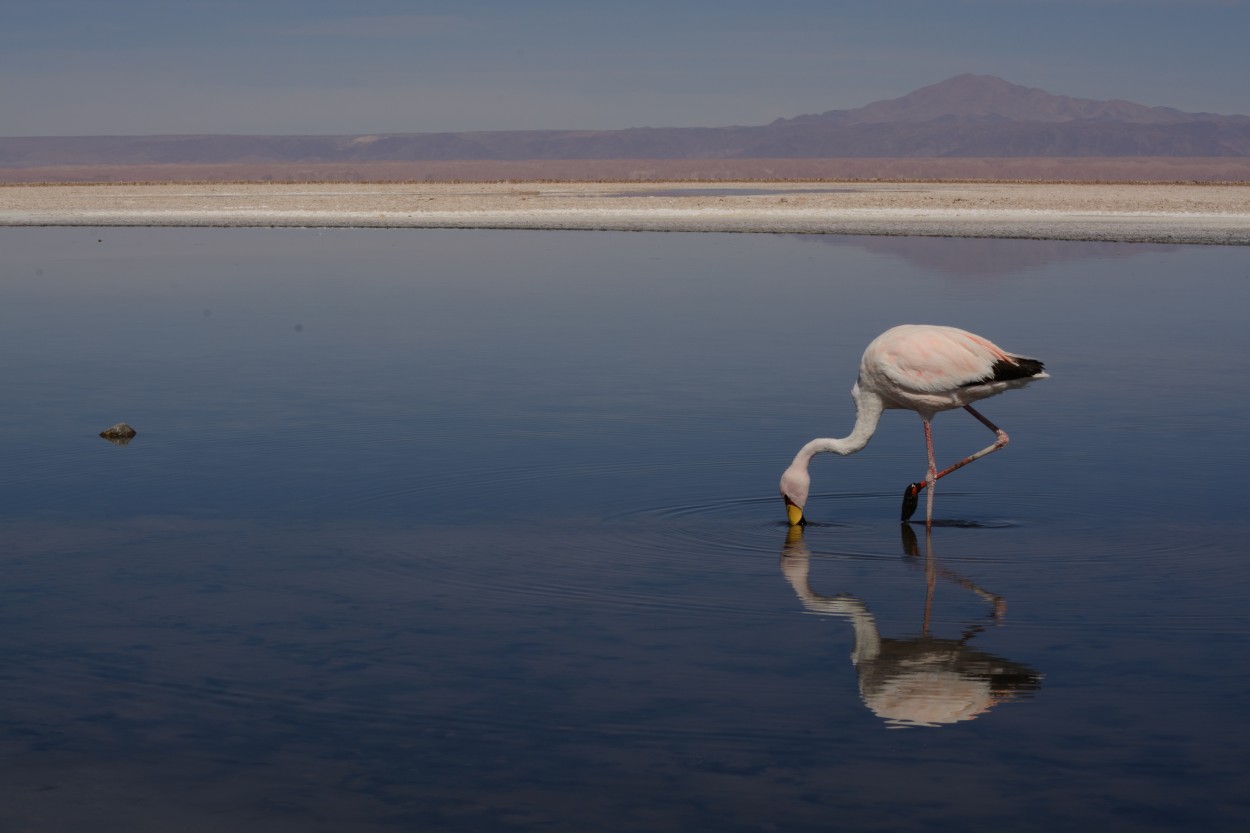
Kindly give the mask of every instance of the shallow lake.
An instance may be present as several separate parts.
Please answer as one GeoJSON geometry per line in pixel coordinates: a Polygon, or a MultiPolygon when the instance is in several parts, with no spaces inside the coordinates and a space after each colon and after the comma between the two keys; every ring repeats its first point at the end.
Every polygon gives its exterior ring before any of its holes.
{"type": "MultiPolygon", "coordinates": [[[[409,831],[1238,830],[1250,825],[1250,566],[1245,535],[1250,438],[1250,249],[1025,241],[575,232],[153,229],[0,229],[0,356],[5,428],[0,439],[0,786],[6,829],[48,831],[409,831]],[[897,520],[902,487],[924,475],[924,437],[915,414],[891,411],[860,455],[816,459],[807,530],[789,534],[776,480],[804,441],[849,433],[854,415],[849,393],[863,348],[878,332],[903,321],[960,325],[1045,362],[1053,378],[984,402],[982,411],[1012,435],[1010,446],[939,483],[933,531],[897,520]],[[139,431],[124,447],[96,435],[121,419],[139,431]]],[[[962,411],[934,420],[940,465],[985,446],[990,434],[962,411]]]]}

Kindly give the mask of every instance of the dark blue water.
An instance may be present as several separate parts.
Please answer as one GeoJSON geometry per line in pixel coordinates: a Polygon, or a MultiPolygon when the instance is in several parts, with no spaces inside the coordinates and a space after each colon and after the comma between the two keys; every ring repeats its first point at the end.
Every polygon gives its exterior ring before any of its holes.
{"type": "MultiPolygon", "coordinates": [[[[0,786],[6,830],[267,831],[1242,830],[1250,821],[1250,685],[1245,473],[1250,462],[1250,249],[1015,241],[476,231],[0,229],[0,378],[4,385],[0,465],[0,786]],[[816,460],[807,531],[788,534],[776,479],[805,440],[849,433],[858,355],[877,332],[902,321],[960,325],[1046,363],[1054,378],[985,402],[982,410],[1012,435],[1012,445],[941,482],[932,534],[897,522],[902,487],[924,475],[924,440],[915,415],[892,411],[861,455],[816,460]],[[95,435],[121,419],[140,432],[124,447],[95,435]]],[[[935,420],[939,464],[985,446],[989,432],[960,412],[935,420]]]]}

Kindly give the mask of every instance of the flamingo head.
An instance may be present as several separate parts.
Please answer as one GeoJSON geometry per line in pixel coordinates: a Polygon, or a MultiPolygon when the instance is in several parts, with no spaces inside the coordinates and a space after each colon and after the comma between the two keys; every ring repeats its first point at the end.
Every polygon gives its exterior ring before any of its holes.
{"type": "Polygon", "coordinates": [[[792,466],[783,473],[780,483],[780,491],[785,503],[788,519],[791,526],[800,526],[806,523],[803,512],[803,508],[807,500],[810,487],[810,477],[805,467],[792,466]]]}

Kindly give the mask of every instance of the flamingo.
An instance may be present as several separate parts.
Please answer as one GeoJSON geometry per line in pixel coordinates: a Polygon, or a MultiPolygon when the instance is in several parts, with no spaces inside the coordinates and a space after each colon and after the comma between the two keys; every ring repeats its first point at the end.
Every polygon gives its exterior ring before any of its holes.
{"type": "Polygon", "coordinates": [[[816,453],[829,452],[847,456],[863,449],[874,433],[884,408],[915,410],[923,422],[928,458],[927,479],[908,485],[903,497],[902,520],[907,521],[916,510],[919,492],[927,488],[927,523],[931,524],[935,481],[968,464],[1007,445],[1008,435],[970,405],[974,402],[1048,377],[1040,360],[1010,354],[981,336],[954,327],[933,325],[900,325],[883,332],[868,345],[862,358],[858,379],[852,390],[857,412],[854,428],[846,438],[817,438],[802,447],[781,477],[780,488],[791,526],[805,525],[804,509],[810,489],[809,462],[816,453]],[[936,467],[932,439],[931,418],[938,412],[961,407],[996,434],[994,443],[939,472],[936,467]]]}

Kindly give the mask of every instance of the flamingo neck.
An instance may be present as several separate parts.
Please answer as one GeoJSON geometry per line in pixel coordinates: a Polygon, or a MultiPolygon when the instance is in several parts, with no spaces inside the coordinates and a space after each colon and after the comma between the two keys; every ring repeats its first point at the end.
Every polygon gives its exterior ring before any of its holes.
{"type": "Polygon", "coordinates": [[[875,660],[881,654],[881,638],[873,615],[858,598],[845,594],[844,611],[842,615],[851,621],[855,636],[855,645],[852,654],[852,661],[857,667],[862,662],[875,660]]]}
{"type": "Polygon", "coordinates": [[[843,438],[815,438],[802,447],[796,456],[794,462],[804,467],[818,453],[830,452],[845,456],[862,450],[868,443],[875,431],[884,408],[881,399],[874,394],[860,390],[858,384],[852,393],[857,405],[856,421],[852,433],[843,438]]]}
{"type": "Polygon", "coordinates": [[[881,635],[876,628],[876,619],[868,606],[849,593],[840,593],[836,595],[821,595],[813,590],[808,582],[808,564],[804,563],[797,569],[783,561],[783,571],[804,606],[814,613],[826,614],[848,619],[855,630],[855,648],[850,660],[857,665],[876,659],[881,653],[881,635]]]}

